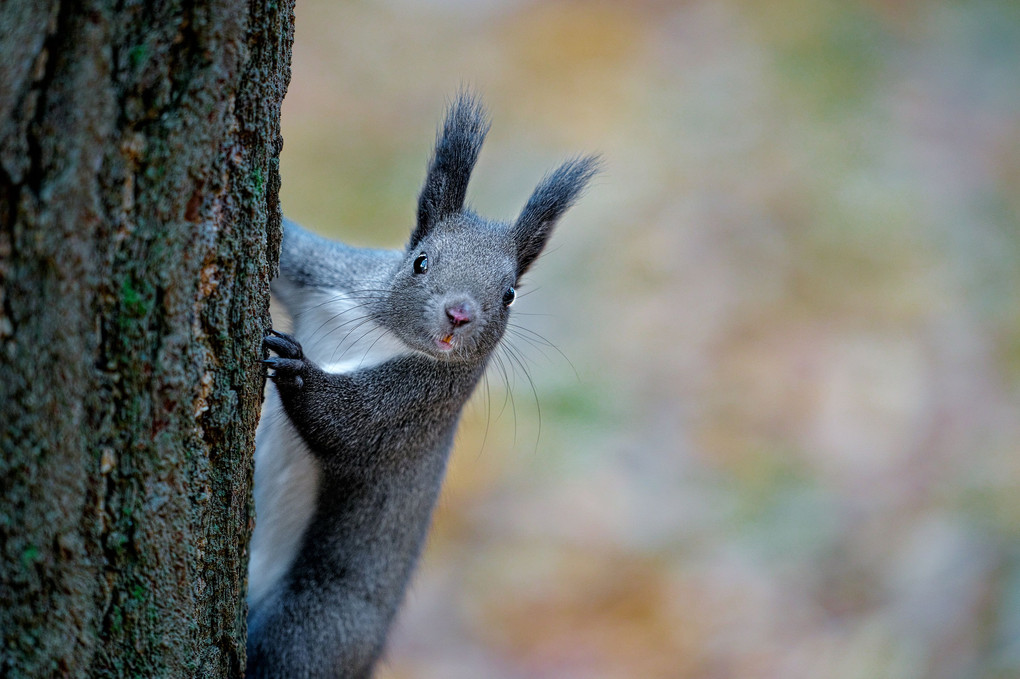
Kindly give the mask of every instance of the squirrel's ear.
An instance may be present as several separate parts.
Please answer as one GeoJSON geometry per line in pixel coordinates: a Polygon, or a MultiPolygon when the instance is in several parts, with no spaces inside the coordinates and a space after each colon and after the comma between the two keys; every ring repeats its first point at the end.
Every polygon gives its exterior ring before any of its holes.
{"type": "Polygon", "coordinates": [[[542,251],[558,219],[576,200],[589,182],[599,170],[601,162],[599,156],[587,156],[570,160],[545,177],[537,186],[511,229],[511,234],[517,249],[518,267],[518,277],[526,271],[542,251]]]}
{"type": "Polygon", "coordinates": [[[480,101],[469,92],[462,92],[447,112],[445,122],[439,133],[424,185],[419,196],[417,223],[408,247],[413,249],[437,222],[463,209],[468,182],[479,152],[489,128],[489,123],[480,101]]]}

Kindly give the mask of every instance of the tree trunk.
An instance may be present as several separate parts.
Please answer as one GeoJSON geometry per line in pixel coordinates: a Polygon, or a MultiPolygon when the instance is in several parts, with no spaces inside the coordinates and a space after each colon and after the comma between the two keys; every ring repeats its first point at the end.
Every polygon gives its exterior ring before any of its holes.
{"type": "Polygon", "coordinates": [[[0,427],[0,677],[224,677],[241,675],[244,666],[246,549],[252,523],[251,455],[263,384],[260,342],[268,323],[268,282],[275,272],[281,231],[278,201],[279,109],[288,82],[293,0],[172,0],[146,3],[129,0],[5,0],[0,6],[0,427]]]}

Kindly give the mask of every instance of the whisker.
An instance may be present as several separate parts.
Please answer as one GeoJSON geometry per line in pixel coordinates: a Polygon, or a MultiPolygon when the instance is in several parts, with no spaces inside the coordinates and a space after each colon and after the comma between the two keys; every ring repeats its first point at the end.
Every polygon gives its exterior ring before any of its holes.
{"type": "Polygon", "coordinates": [[[548,353],[545,352],[545,348],[542,343],[520,332],[516,329],[508,327],[507,331],[513,338],[522,340],[527,343],[541,354],[546,360],[550,360],[548,353]]]}
{"type": "MultiPolygon", "coordinates": [[[[347,325],[371,317],[368,315],[361,315],[332,326],[322,335],[321,339],[324,340],[329,337],[339,329],[343,328],[347,325]]],[[[347,312],[346,311],[335,315],[322,323],[309,337],[309,342],[313,342],[317,340],[317,335],[329,324],[344,316],[347,312]]],[[[354,311],[352,309],[347,311],[354,311]]]]}
{"type": "MultiPolygon", "coordinates": [[[[510,380],[507,380],[507,395],[510,403],[513,416],[514,426],[513,445],[516,446],[517,442],[517,437],[518,421],[515,400],[513,394],[513,385],[511,385],[510,380]]],[[[514,378],[514,385],[516,382],[516,370],[512,362],[508,360],[512,374],[514,378]]],[[[501,343],[499,346],[499,351],[506,351],[506,344],[501,343]]]]}
{"type": "MultiPolygon", "coordinates": [[[[333,362],[336,358],[336,351],[340,349],[347,341],[350,336],[359,329],[372,320],[371,316],[365,316],[355,327],[351,329],[337,345],[334,349],[331,355],[330,362],[333,362]]],[[[346,347],[341,355],[341,359],[352,346],[356,345],[358,341],[366,336],[374,329],[370,327],[368,331],[362,335],[359,339],[346,347]]]]}
{"type": "Polygon", "coordinates": [[[379,335],[369,346],[364,353],[360,362],[359,363],[359,367],[364,364],[364,363],[374,346],[386,335],[385,328],[379,327],[376,328],[380,330],[379,335]]]}
{"type": "Polygon", "coordinates": [[[293,315],[294,318],[298,318],[306,313],[346,298],[351,299],[359,299],[380,300],[385,298],[389,291],[381,289],[377,290],[354,291],[353,293],[340,293],[318,304],[308,306],[293,315]],[[362,292],[366,292],[381,293],[374,297],[358,294],[362,292]]]}
{"type": "Polygon", "coordinates": [[[526,333],[536,341],[541,343],[541,344],[554,350],[564,359],[571,368],[577,380],[580,381],[580,377],[576,367],[569,358],[557,345],[538,333],[521,325],[512,323],[508,323],[508,328],[513,330],[517,336],[527,340],[527,338],[517,334],[521,332],[526,333]]]}
{"type": "Polygon", "coordinates": [[[488,378],[488,371],[483,371],[482,378],[485,390],[486,418],[485,428],[483,434],[483,439],[477,458],[480,459],[485,448],[489,432],[491,416],[491,401],[490,386],[488,378]]]}
{"type": "Polygon", "coordinates": [[[519,350],[508,342],[505,346],[508,354],[520,367],[531,388],[536,406],[537,416],[537,434],[535,444],[535,452],[537,455],[542,428],[542,419],[541,408],[537,390],[534,382],[528,370],[523,357],[519,350]]]}
{"type": "Polygon", "coordinates": [[[497,415],[497,419],[501,418],[510,400],[512,391],[506,367],[497,347],[497,351],[493,353],[493,358],[503,380],[505,388],[504,401],[501,407],[500,411],[497,415]]]}
{"type": "Polygon", "coordinates": [[[344,343],[351,333],[366,322],[370,321],[372,318],[371,314],[361,315],[334,326],[322,336],[320,341],[324,341],[339,330],[353,323],[357,323],[357,325],[345,334],[338,344],[338,346],[344,343]]]}
{"type": "Polygon", "coordinates": [[[342,309],[335,314],[323,321],[311,334],[310,339],[314,339],[315,336],[324,326],[342,316],[352,311],[368,306],[373,302],[370,301],[350,306],[342,309]]]}
{"type": "Polygon", "coordinates": [[[529,295],[542,289],[542,285],[537,287],[530,288],[521,293],[518,288],[518,292],[517,297],[518,299],[529,295]]]}

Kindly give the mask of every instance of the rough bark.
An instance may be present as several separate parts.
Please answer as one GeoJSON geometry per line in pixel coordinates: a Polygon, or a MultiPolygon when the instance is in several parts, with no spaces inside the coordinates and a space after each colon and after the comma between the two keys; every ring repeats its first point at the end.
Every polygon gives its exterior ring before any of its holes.
{"type": "Polygon", "coordinates": [[[288,82],[293,0],[104,1],[8,0],[0,5],[0,432],[0,677],[241,676],[244,664],[246,548],[252,523],[251,455],[261,396],[260,340],[268,323],[268,283],[278,259],[280,220],[278,202],[279,107],[288,82]]]}

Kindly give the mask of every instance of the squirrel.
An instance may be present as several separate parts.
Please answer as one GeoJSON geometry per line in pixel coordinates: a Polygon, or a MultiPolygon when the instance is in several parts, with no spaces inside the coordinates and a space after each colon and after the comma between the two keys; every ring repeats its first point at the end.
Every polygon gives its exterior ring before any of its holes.
{"type": "Polygon", "coordinates": [[[256,439],[254,492],[257,516],[249,566],[247,677],[370,677],[422,548],[461,412],[506,329],[519,280],[543,250],[557,222],[599,170],[599,159],[593,155],[571,159],[543,178],[514,222],[484,219],[464,206],[468,182],[490,123],[477,97],[463,91],[449,107],[418,199],[417,222],[404,251],[356,248],[322,238],[285,219],[279,277],[272,282],[272,293],[294,318],[293,336],[272,330],[263,344],[276,355],[263,360],[276,387],[268,390],[256,439]]]}

